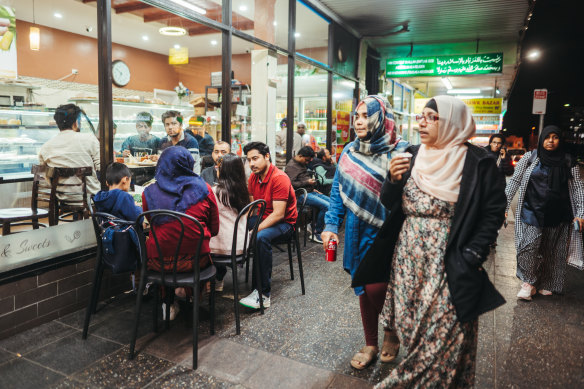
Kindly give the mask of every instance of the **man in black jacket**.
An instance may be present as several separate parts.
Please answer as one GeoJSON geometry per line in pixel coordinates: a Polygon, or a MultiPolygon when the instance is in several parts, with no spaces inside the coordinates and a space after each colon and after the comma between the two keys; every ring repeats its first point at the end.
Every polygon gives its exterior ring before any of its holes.
{"type": "Polygon", "coordinates": [[[507,152],[506,148],[504,147],[506,139],[504,135],[500,134],[492,134],[489,140],[489,145],[484,148],[489,156],[495,160],[498,169],[502,177],[509,176],[513,174],[514,170],[511,159],[507,152]]]}
{"type": "Polygon", "coordinates": [[[321,148],[317,153],[315,158],[309,165],[310,168],[315,171],[318,175],[318,179],[323,181],[319,184],[321,184],[323,194],[329,196],[332,185],[333,180],[336,172],[336,164],[333,163],[333,159],[329,150],[325,148],[321,148]]]}

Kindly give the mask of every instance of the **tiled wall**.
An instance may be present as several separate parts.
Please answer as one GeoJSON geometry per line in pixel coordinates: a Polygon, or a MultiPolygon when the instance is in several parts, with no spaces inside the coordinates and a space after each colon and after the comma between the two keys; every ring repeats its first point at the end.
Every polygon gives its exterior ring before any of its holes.
{"type": "MultiPolygon", "coordinates": [[[[42,274],[21,279],[17,281],[0,285],[0,339],[4,338],[86,307],[90,297],[94,274],[95,258],[78,263],[54,268],[42,274]]],[[[112,275],[107,269],[104,273],[101,290],[101,299],[116,295],[131,289],[130,277],[128,273],[112,275]]]]}

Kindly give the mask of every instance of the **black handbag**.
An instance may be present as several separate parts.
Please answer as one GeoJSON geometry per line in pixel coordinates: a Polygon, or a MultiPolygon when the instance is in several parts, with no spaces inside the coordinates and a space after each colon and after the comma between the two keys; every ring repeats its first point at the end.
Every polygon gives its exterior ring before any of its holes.
{"type": "Polygon", "coordinates": [[[102,235],[102,246],[103,262],[112,269],[113,274],[136,271],[140,256],[139,251],[139,244],[137,234],[132,225],[120,225],[112,223],[105,229],[102,235]]]}

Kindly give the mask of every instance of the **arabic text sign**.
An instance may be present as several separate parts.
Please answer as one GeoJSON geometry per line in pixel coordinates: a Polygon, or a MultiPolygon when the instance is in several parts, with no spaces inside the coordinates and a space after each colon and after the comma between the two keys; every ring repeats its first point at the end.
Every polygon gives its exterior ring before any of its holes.
{"type": "Polygon", "coordinates": [[[428,57],[404,58],[388,59],[386,63],[386,77],[392,77],[452,76],[475,75],[479,74],[502,73],[503,67],[503,53],[490,53],[486,54],[458,55],[428,57]]]}
{"type": "Polygon", "coordinates": [[[547,94],[547,89],[536,89],[534,90],[533,99],[533,104],[532,113],[535,114],[545,114],[546,112],[547,94]]]}

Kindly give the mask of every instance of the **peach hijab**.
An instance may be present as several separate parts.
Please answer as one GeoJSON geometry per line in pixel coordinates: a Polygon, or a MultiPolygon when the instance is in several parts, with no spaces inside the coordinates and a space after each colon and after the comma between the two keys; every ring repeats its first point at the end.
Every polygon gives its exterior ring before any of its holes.
{"type": "Polygon", "coordinates": [[[432,145],[422,144],[417,155],[411,175],[419,188],[424,192],[444,201],[457,202],[458,198],[463,168],[468,148],[464,143],[475,134],[476,128],[470,109],[459,99],[449,96],[436,96],[435,99],[438,109],[439,120],[437,141],[432,145]]]}

